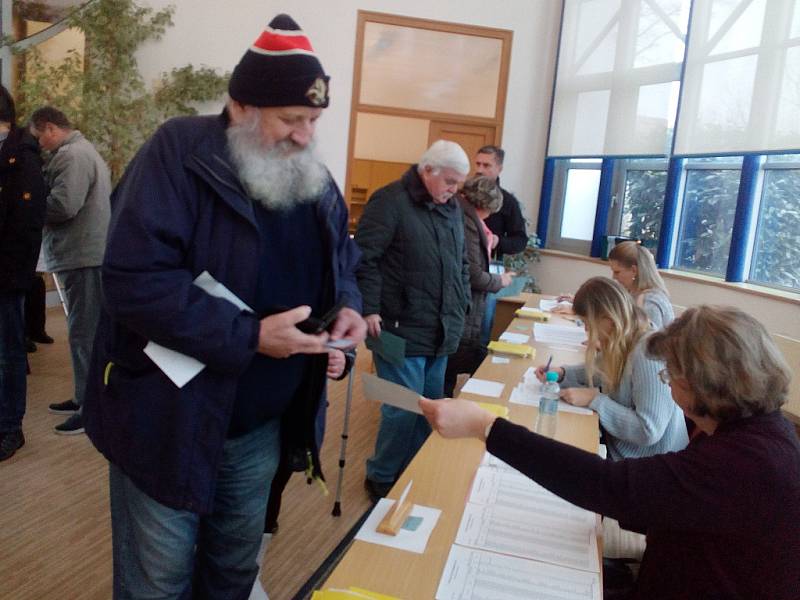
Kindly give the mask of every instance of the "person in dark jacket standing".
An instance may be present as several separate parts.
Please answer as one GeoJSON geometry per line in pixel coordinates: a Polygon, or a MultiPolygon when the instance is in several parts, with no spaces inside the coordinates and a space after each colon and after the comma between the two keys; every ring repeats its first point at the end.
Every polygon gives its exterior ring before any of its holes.
{"type": "MultiPolygon", "coordinates": [[[[519,202],[513,194],[504,188],[500,187],[503,198],[501,209],[486,219],[487,225],[493,234],[490,244],[492,252],[497,259],[502,260],[504,254],[516,254],[524,250],[528,241],[525,220],[522,214],[519,202]]],[[[475,175],[489,178],[500,186],[499,177],[503,167],[505,151],[497,146],[488,145],[480,148],[474,158],[475,175]]]]}
{"type": "Polygon", "coordinates": [[[9,458],[26,442],[21,428],[26,406],[26,360],[24,303],[25,295],[33,281],[40,248],[45,215],[46,190],[42,174],[38,146],[35,141],[25,129],[17,127],[14,100],[6,88],[0,85],[0,462],[9,458]]]}
{"type": "MultiPolygon", "coordinates": [[[[522,214],[519,202],[513,194],[500,186],[499,176],[503,168],[505,152],[502,148],[492,145],[488,145],[480,148],[476,154],[474,161],[475,175],[487,177],[496,183],[500,188],[503,198],[502,209],[486,218],[486,223],[492,233],[492,237],[490,241],[490,249],[495,259],[501,262],[505,254],[516,254],[521,252],[526,248],[528,240],[525,220],[522,214]]],[[[486,298],[486,306],[483,316],[481,331],[481,341],[485,346],[489,341],[496,307],[497,297],[496,292],[490,292],[486,298]]]]}
{"type": "MultiPolygon", "coordinates": [[[[363,253],[358,277],[370,339],[389,344],[382,332],[386,332],[405,349],[391,353],[372,352],[378,376],[433,398],[442,397],[447,357],[455,351],[460,340],[470,296],[469,267],[464,250],[463,214],[454,194],[469,172],[469,160],[461,147],[453,142],[439,140],[397,181],[376,191],[370,199],[360,220],[355,239],[363,253]]],[[[374,455],[367,461],[366,488],[372,499],[384,496],[427,438],[430,429],[422,416],[383,404],[374,455]]]]}
{"type": "Polygon", "coordinates": [[[547,489],[576,505],[620,520],[628,527],[647,534],[647,545],[632,598],[644,600],[705,598],[795,600],[800,584],[800,440],[780,409],[787,399],[792,372],[763,325],[742,311],[731,307],[698,306],[687,309],[676,321],[649,336],[646,349],[651,357],[667,363],[660,376],[670,386],[673,400],[702,433],[683,450],[647,457],[611,461],[532,432],[493,415],[467,400],[421,401],[422,409],[435,429],[447,438],[475,437],[486,441],[487,450],[547,489]]]}
{"type": "Polygon", "coordinates": [[[288,15],[278,15],[237,64],[229,84],[229,99],[222,115],[176,118],[163,125],[136,155],[112,196],[113,214],[102,272],[104,304],[91,366],[84,415],[87,435],[109,461],[115,598],[247,598],[255,580],[269,488],[283,450],[294,470],[307,468],[321,478],[314,426],[324,388],[330,340],[338,340],[344,347],[357,345],[366,335],[355,274],[359,251],[347,234],[347,213],[343,198],[325,167],[311,150],[316,123],[328,101],[328,78],[304,33],[288,15]],[[174,360],[200,365],[187,380],[168,378],[169,363],[157,358],[165,349],[174,360]],[[321,316],[340,301],[344,303],[328,332],[303,326],[310,315],[321,316]],[[227,291],[246,307],[219,295],[227,291]]]}
{"type": "Polygon", "coordinates": [[[481,326],[484,314],[487,295],[510,285],[514,272],[495,274],[489,272],[490,255],[489,240],[491,233],[485,223],[486,218],[500,210],[503,202],[503,198],[499,188],[494,181],[486,177],[476,176],[466,181],[459,195],[459,199],[464,215],[465,239],[465,249],[468,259],[470,272],[471,300],[470,310],[465,320],[464,330],[456,352],[449,357],[445,377],[445,395],[449,397],[453,395],[458,375],[464,373],[471,375],[476,371],[486,356],[487,350],[481,339],[481,326]]]}

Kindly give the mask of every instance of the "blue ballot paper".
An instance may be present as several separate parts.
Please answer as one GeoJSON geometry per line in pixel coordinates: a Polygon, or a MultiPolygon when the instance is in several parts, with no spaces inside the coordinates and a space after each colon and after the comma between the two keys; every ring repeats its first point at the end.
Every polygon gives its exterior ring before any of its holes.
{"type": "Polygon", "coordinates": [[[368,349],[375,353],[388,362],[396,366],[402,366],[405,359],[405,352],[406,342],[403,338],[393,334],[383,329],[378,337],[368,336],[365,342],[368,349]]]}

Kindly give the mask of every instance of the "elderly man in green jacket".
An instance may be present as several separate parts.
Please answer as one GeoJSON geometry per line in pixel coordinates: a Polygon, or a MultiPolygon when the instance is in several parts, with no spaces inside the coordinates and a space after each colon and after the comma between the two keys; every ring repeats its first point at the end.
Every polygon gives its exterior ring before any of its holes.
{"type": "MultiPolygon", "coordinates": [[[[469,160],[461,147],[453,142],[438,140],[401,178],[373,194],[360,220],[355,239],[363,254],[357,275],[366,320],[378,376],[411,389],[429,398],[442,398],[447,358],[458,346],[470,297],[469,271],[464,251],[463,213],[454,195],[470,170],[469,160]],[[386,352],[391,335],[395,349],[405,347],[403,352],[386,352]]],[[[422,416],[383,404],[374,455],[367,461],[366,489],[373,500],[385,495],[430,434],[430,428],[422,416]]]]}
{"type": "Polygon", "coordinates": [[[48,191],[42,253],[46,270],[55,274],[63,289],[67,311],[67,324],[74,379],[74,399],[50,404],[49,411],[70,416],[55,428],[55,432],[64,436],[84,433],[82,408],[90,359],[102,301],[100,275],[110,215],[111,180],[108,167],[93,145],[79,131],[74,129],[65,114],[54,107],[46,106],[35,111],[31,118],[31,132],[50,156],[43,169],[48,191]]]}

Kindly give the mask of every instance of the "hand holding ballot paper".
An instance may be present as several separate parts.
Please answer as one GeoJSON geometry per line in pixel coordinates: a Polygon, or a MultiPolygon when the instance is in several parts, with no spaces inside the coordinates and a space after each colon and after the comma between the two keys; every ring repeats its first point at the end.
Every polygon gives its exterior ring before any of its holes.
{"type": "MultiPolygon", "coordinates": [[[[324,329],[314,333],[304,333],[301,329],[304,323],[310,322],[311,309],[307,306],[289,307],[261,318],[257,351],[273,358],[285,358],[294,354],[318,354],[328,352],[329,348],[345,349],[353,346],[364,338],[367,327],[356,311],[339,305],[335,313],[325,322],[325,327],[330,326],[330,333],[324,329]]],[[[150,341],[143,351],[178,387],[182,387],[203,370],[205,365],[193,357],[185,355],[150,341]]],[[[226,300],[243,311],[254,312],[251,308],[205,270],[195,279],[194,284],[210,295],[226,300]]]]}

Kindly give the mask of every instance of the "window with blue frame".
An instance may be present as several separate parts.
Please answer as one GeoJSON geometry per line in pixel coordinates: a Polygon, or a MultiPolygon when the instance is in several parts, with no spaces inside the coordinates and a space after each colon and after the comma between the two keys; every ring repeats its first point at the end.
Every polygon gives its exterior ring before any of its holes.
{"type": "Polygon", "coordinates": [[[659,266],[800,292],[800,120],[796,115],[800,92],[795,80],[800,58],[800,0],[727,0],[723,2],[692,2],[690,12],[682,0],[630,0],[629,11],[617,2],[598,5],[580,0],[565,0],[550,132],[540,208],[539,236],[546,236],[546,247],[600,255],[600,238],[610,234],[636,238],[658,255],[659,266]],[[658,56],[658,71],[641,72],[641,53],[655,40],[665,48],[658,56]],[[591,242],[578,245],[563,238],[560,233],[588,235],[587,215],[596,212],[591,242]],[[582,94],[610,89],[603,107],[580,104],[582,94]],[[596,155],[595,173],[573,173],[575,158],[596,155]],[[652,76],[665,91],[656,103],[647,100],[645,80],[652,76]],[[680,77],[674,77],[672,58],[679,55],[680,77]],[[654,143],[661,135],[664,151],[654,143]],[[596,66],[589,77],[586,64],[596,66]],[[588,197],[596,187],[597,199],[588,197]],[[595,55],[615,60],[595,60],[595,55]]]}
{"type": "Polygon", "coordinates": [[[763,167],[763,180],[751,266],[748,280],[754,283],[800,290],[800,155],[774,155],[768,157],[763,167]]]}
{"type": "Polygon", "coordinates": [[[655,254],[657,248],[663,213],[667,173],[665,160],[641,159],[618,161],[614,168],[619,170],[619,184],[614,200],[619,202],[618,227],[612,233],[637,239],[655,254]]]}
{"type": "Polygon", "coordinates": [[[720,159],[704,158],[688,160],[685,167],[686,172],[674,262],[673,267],[723,277],[726,272],[738,194],[741,171],[741,159],[726,158],[720,159]]]}

